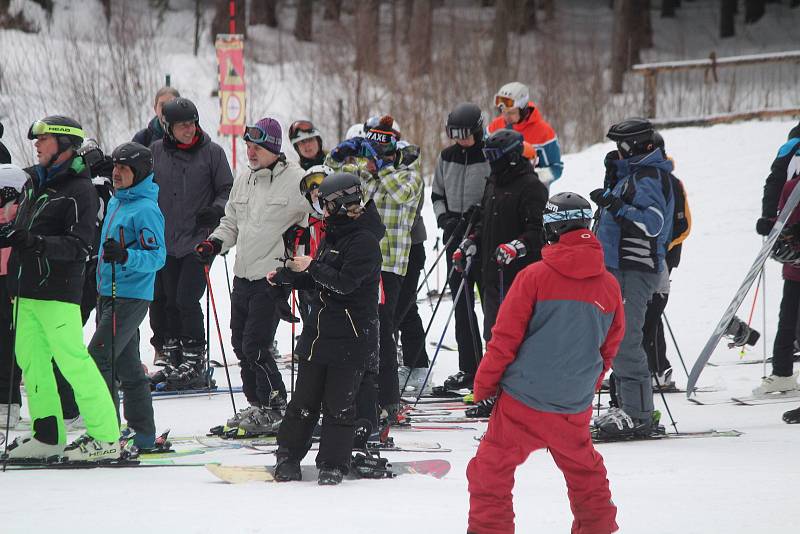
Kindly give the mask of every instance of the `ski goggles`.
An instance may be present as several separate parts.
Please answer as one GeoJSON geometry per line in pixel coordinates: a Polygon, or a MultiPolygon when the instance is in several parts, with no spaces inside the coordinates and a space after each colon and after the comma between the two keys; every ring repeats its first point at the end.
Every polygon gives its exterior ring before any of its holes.
{"type": "Polygon", "coordinates": [[[300,189],[302,194],[305,194],[311,191],[319,188],[326,176],[324,173],[318,172],[320,173],[315,173],[304,176],[300,184],[300,189]]]}
{"type": "Polygon", "coordinates": [[[246,141],[252,142],[260,145],[265,143],[269,143],[273,145],[280,145],[281,139],[268,134],[268,133],[259,126],[253,125],[251,126],[246,126],[244,131],[243,138],[246,141]]]}
{"type": "Polygon", "coordinates": [[[84,131],[80,128],[60,125],[52,125],[40,120],[38,120],[31,125],[28,134],[28,139],[34,139],[39,136],[48,134],[59,135],[71,135],[79,137],[82,139],[85,137],[84,131]]]}
{"type": "Polygon", "coordinates": [[[358,194],[360,199],[361,191],[361,185],[353,185],[351,187],[333,192],[324,197],[324,203],[334,203],[339,200],[345,197],[350,197],[358,194]]]}
{"type": "Polygon", "coordinates": [[[312,122],[307,120],[299,120],[294,122],[290,125],[289,132],[289,137],[294,138],[298,132],[308,133],[312,133],[316,132],[316,129],[312,122]]]}
{"type": "Polygon", "coordinates": [[[506,149],[501,148],[487,147],[483,148],[482,151],[486,159],[490,163],[495,162],[503,157],[517,146],[519,145],[519,142],[516,142],[511,145],[505,148],[506,149]]]}
{"type": "Polygon", "coordinates": [[[546,224],[572,220],[588,220],[592,218],[592,213],[591,209],[577,209],[553,212],[546,212],[543,216],[543,223],[546,224]]]}
{"type": "Polygon", "coordinates": [[[500,95],[495,95],[495,107],[501,110],[501,111],[508,108],[512,108],[516,107],[514,98],[509,97],[500,95]]]}
{"type": "Polygon", "coordinates": [[[449,139],[457,140],[468,139],[472,137],[472,129],[463,127],[456,127],[446,126],[446,133],[449,139]]]}

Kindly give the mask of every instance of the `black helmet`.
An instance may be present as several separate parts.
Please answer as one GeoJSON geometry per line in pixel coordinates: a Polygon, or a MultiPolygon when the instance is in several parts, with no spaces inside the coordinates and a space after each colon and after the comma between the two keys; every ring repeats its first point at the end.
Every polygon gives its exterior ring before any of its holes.
{"type": "Polygon", "coordinates": [[[486,141],[483,151],[487,161],[489,162],[493,173],[504,172],[506,168],[515,166],[523,159],[524,139],[522,134],[512,129],[502,129],[493,133],[486,141]]]}
{"type": "Polygon", "coordinates": [[[117,147],[112,154],[112,160],[114,164],[126,165],[132,169],[134,177],[133,182],[134,186],[153,172],[153,157],[151,151],[147,147],[135,142],[126,142],[117,147]]]}
{"type": "Polygon", "coordinates": [[[483,115],[479,107],[472,103],[461,103],[454,108],[448,115],[446,125],[446,132],[449,139],[465,139],[473,135],[476,142],[482,141],[484,125],[483,115]]]}
{"type": "Polygon", "coordinates": [[[70,149],[77,151],[83,142],[85,135],[82,127],[76,120],[63,116],[48,116],[33,123],[29,129],[27,136],[30,140],[37,139],[40,135],[51,134],[56,136],[58,144],[58,153],[54,156],[53,161],[57,158],[60,153],[70,149]]]}
{"type": "Polygon", "coordinates": [[[589,228],[592,218],[592,210],[589,202],[578,194],[571,192],[562,192],[551,197],[546,204],[543,213],[543,224],[546,241],[553,243],[558,241],[560,236],[565,233],[573,230],[589,228]]]}
{"type": "Polygon", "coordinates": [[[628,158],[636,155],[648,153],[654,149],[654,139],[655,131],[653,125],[649,120],[642,118],[630,118],[616,124],[612,125],[607,134],[608,138],[617,143],[617,146],[624,158],[628,158]]]}
{"type": "Polygon", "coordinates": [[[167,133],[172,137],[172,125],[179,122],[193,121],[199,123],[199,115],[196,107],[194,103],[188,99],[179,97],[163,105],[162,112],[167,133]]]}
{"type": "Polygon", "coordinates": [[[789,229],[784,229],[781,233],[773,246],[770,255],[770,257],[780,263],[793,264],[800,262],[800,248],[796,242],[792,237],[789,229]]]}
{"type": "Polygon", "coordinates": [[[655,147],[660,148],[665,151],[665,143],[663,137],[658,131],[654,131],[653,136],[653,143],[655,147]]]}
{"type": "Polygon", "coordinates": [[[351,173],[341,172],[336,172],[326,177],[319,188],[319,197],[324,208],[332,204],[334,205],[328,211],[329,215],[345,214],[347,205],[361,202],[361,183],[359,178],[355,175],[351,173]]]}

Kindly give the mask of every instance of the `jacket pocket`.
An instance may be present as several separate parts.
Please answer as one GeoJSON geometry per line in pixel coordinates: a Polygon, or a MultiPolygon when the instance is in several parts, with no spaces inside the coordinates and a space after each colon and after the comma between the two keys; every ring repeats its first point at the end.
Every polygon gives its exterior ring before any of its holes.
{"type": "MultiPolygon", "coordinates": [[[[288,196],[270,196],[264,200],[264,205],[259,214],[258,219],[261,224],[265,224],[275,220],[281,220],[285,217],[286,209],[289,203],[289,199],[288,196]]],[[[284,227],[281,231],[286,229],[284,227]]]]}

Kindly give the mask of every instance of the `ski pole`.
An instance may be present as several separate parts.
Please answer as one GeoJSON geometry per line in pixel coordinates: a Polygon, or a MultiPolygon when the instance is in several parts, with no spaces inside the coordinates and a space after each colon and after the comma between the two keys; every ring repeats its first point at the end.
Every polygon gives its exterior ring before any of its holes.
{"type": "Polygon", "coordinates": [[[665,312],[662,312],[662,316],[664,321],[666,325],[682,366],[688,378],[689,374],[680,350],[678,345],[674,334],[665,312]]]}
{"type": "MultiPolygon", "coordinates": [[[[436,269],[436,283],[437,293],[441,292],[440,270],[440,266],[437,262],[435,265],[436,269]]],[[[440,237],[437,236],[433,250],[439,252],[440,237]]]]}
{"type": "Polygon", "coordinates": [[[210,352],[210,302],[208,288],[206,294],[206,381],[208,392],[208,398],[211,399],[211,375],[210,352]]]}
{"type": "MultiPolygon", "coordinates": [[[[762,345],[763,349],[762,368],[762,375],[767,376],[766,369],[767,371],[767,336],[766,315],[767,311],[766,294],[766,262],[761,270],[762,294],[762,345]]],[[[762,243],[766,241],[766,237],[762,237],[762,243]]]]}
{"type": "MultiPolygon", "coordinates": [[[[290,356],[291,360],[291,369],[290,390],[292,397],[294,392],[295,376],[295,359],[294,357],[296,340],[295,339],[296,332],[295,327],[296,324],[293,320],[291,323],[291,352],[290,356]]],[[[295,296],[295,291],[293,287],[291,291],[292,311],[292,316],[295,316],[296,301],[295,296]]]]}
{"type": "Polygon", "coordinates": [[[428,279],[435,269],[439,261],[443,257],[449,246],[455,238],[456,232],[454,231],[447,241],[445,245],[439,252],[434,260],[434,263],[431,267],[426,273],[422,281],[418,286],[416,290],[415,294],[418,294],[420,290],[424,287],[428,279]]]}
{"type": "MultiPolygon", "coordinates": [[[[477,330],[476,319],[474,315],[474,294],[471,287],[469,292],[473,298],[472,306],[470,308],[470,300],[465,285],[465,289],[463,292],[463,296],[467,310],[467,316],[470,333],[472,340],[474,355],[476,366],[476,371],[480,361],[482,355],[482,345],[477,330]]],[[[469,283],[469,275],[466,271],[461,275],[464,282],[469,283]]]]}
{"type": "Polygon", "coordinates": [[[504,273],[502,265],[498,265],[498,275],[499,287],[500,305],[504,300],[505,293],[504,282],[504,273]]]}
{"type": "MultiPolygon", "coordinates": [[[[455,311],[455,306],[453,306],[449,314],[442,332],[435,352],[430,364],[424,381],[418,392],[414,405],[417,406],[424,390],[430,378],[433,367],[443,344],[443,340],[455,311]]],[[[467,277],[463,275],[461,283],[453,300],[457,301],[466,284],[467,277]]],[[[472,265],[473,257],[468,255],[466,265],[464,270],[467,274],[472,265]]]]}
{"type": "Polygon", "coordinates": [[[222,256],[224,264],[225,270],[227,287],[229,295],[230,297],[232,294],[232,292],[230,279],[228,266],[227,259],[227,252],[226,254],[222,256]]]}
{"type": "Polygon", "coordinates": [[[224,346],[224,342],[221,331],[213,292],[210,277],[210,269],[208,264],[204,265],[204,270],[207,286],[208,293],[210,298],[212,308],[219,339],[221,352],[225,369],[226,376],[228,383],[228,387],[234,415],[237,413],[227,361],[224,346]]]}
{"type": "Polygon", "coordinates": [[[655,382],[659,392],[662,398],[664,405],[676,434],[680,434],[677,427],[676,422],[673,417],[670,409],[668,405],[664,391],[656,373],[652,372],[652,376],[655,382]]]}
{"type": "Polygon", "coordinates": [[[479,207],[472,205],[469,220],[464,219],[463,215],[470,211],[464,213],[448,239],[437,255],[434,261],[434,264],[426,274],[422,282],[417,286],[416,293],[417,295],[427,281],[432,272],[435,270],[436,266],[455,238],[460,232],[460,228],[465,221],[467,222],[467,226],[463,236],[468,236],[477,221],[480,211],[479,207]]]}
{"type": "Polygon", "coordinates": [[[10,438],[10,416],[13,391],[14,376],[16,357],[16,343],[18,324],[20,282],[22,271],[22,265],[20,264],[17,277],[17,287],[16,296],[13,302],[14,309],[13,320],[11,327],[12,331],[11,340],[11,346],[12,348],[9,378],[7,413],[5,428],[5,437],[3,445],[3,464],[2,471],[5,472],[7,468],[8,457],[7,454],[8,442],[10,438]]]}

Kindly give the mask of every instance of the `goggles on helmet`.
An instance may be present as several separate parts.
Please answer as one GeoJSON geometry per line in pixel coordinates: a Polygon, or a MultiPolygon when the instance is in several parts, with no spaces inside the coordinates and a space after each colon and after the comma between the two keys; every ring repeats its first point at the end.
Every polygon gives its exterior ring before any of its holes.
{"type": "Polygon", "coordinates": [[[326,176],[324,173],[318,172],[320,173],[315,173],[304,176],[301,182],[301,193],[304,194],[308,193],[308,192],[319,188],[326,176]]]}
{"type": "Polygon", "coordinates": [[[574,209],[572,210],[549,212],[544,213],[543,218],[543,223],[546,224],[572,220],[587,220],[592,218],[592,213],[591,209],[574,209]]]}
{"type": "Polygon", "coordinates": [[[516,142],[511,145],[505,148],[484,147],[482,150],[486,160],[490,163],[494,162],[500,159],[508,153],[517,146],[520,142],[516,142]]]}
{"type": "Polygon", "coordinates": [[[31,125],[28,136],[30,140],[46,134],[61,135],[71,135],[79,137],[83,139],[85,135],[83,130],[79,128],[67,126],[49,124],[41,120],[38,120],[31,125]]]}
{"type": "Polygon", "coordinates": [[[281,143],[281,139],[268,134],[260,126],[253,125],[251,126],[246,126],[244,131],[243,138],[246,141],[252,142],[257,144],[270,143],[274,145],[278,145],[281,143]]]}
{"type": "Polygon", "coordinates": [[[499,95],[495,95],[495,106],[502,111],[508,108],[513,108],[517,106],[514,99],[510,97],[499,95]]]}
{"type": "Polygon", "coordinates": [[[472,129],[463,127],[455,127],[447,126],[446,131],[448,138],[456,140],[469,139],[473,134],[472,129]]]}
{"type": "Polygon", "coordinates": [[[312,122],[305,120],[299,120],[292,123],[289,129],[289,137],[294,138],[298,132],[311,133],[316,130],[312,122]]]}

